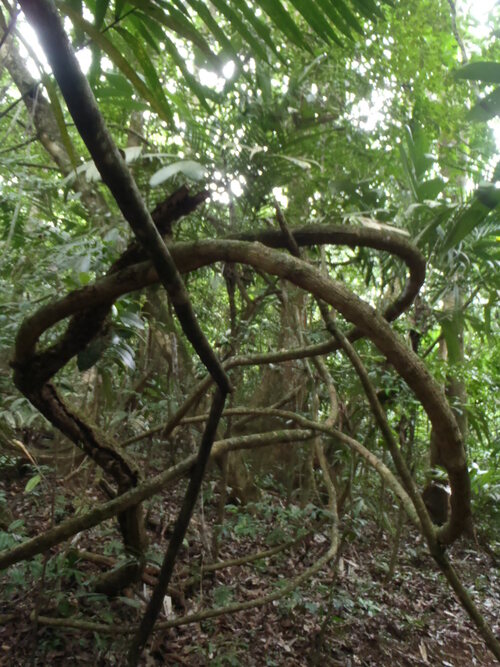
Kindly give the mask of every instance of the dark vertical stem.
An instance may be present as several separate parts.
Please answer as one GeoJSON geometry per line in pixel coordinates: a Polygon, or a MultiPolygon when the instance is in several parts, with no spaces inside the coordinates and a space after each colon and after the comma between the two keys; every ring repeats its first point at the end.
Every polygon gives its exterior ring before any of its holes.
{"type": "Polygon", "coordinates": [[[87,80],[83,74],[55,6],[53,0],[20,0],[20,4],[27,18],[35,29],[76,126],[104,182],[110,190],[124,217],[130,225],[138,240],[150,256],[160,279],[169,296],[182,327],[183,331],[214,380],[226,393],[230,391],[229,381],[214,351],[203,333],[197,320],[184,284],[171,255],[154,223],[131,174],[112,138],[87,80]]]}
{"type": "Polygon", "coordinates": [[[173,570],[176,557],[185,535],[199,492],[219,421],[225,404],[226,394],[217,388],[214,395],[209,416],[201,442],[197,460],[193,468],[182,506],[175,525],[162,565],[157,585],[154,591],[138,630],[132,641],[128,656],[128,666],[133,667],[137,665],[161,608],[173,570]]]}

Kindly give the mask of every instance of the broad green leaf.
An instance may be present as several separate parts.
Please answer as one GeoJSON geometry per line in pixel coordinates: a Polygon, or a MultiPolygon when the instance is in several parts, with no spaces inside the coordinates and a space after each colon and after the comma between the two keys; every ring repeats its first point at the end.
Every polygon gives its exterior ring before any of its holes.
{"type": "Polygon", "coordinates": [[[478,199],[474,199],[471,204],[463,208],[457,216],[452,227],[446,237],[443,243],[443,251],[445,252],[455,247],[474,229],[479,225],[484,222],[491,209],[481,203],[478,199]]]}
{"type": "Polygon", "coordinates": [[[127,4],[127,0],[116,0],[115,3],[115,9],[114,16],[115,20],[119,18],[123,15],[123,11],[126,4],[127,4]]]}
{"type": "Polygon", "coordinates": [[[169,123],[172,121],[172,113],[168,105],[162,104],[136,73],[134,68],[107,37],[99,31],[91,24],[62,2],[58,2],[58,6],[63,14],[69,17],[71,21],[83,29],[108,56],[116,66],[128,79],[132,84],[138,93],[149,102],[151,106],[158,114],[162,119],[169,123]]]}
{"type": "Polygon", "coordinates": [[[41,476],[39,473],[31,477],[28,481],[24,489],[25,493],[29,493],[31,492],[38,486],[41,481],[41,476]]]}
{"type": "Polygon", "coordinates": [[[197,181],[205,177],[206,170],[204,166],[197,162],[189,160],[179,161],[162,168],[153,174],[149,182],[151,187],[155,187],[180,172],[190,179],[197,181]]]}
{"type": "MultiPolygon", "coordinates": [[[[431,220],[415,238],[415,244],[419,247],[423,247],[428,243],[432,246],[436,243],[436,230],[446,222],[454,212],[454,208],[446,206],[440,209],[434,219],[431,220]]],[[[417,205],[422,208],[428,209],[428,206],[423,207],[422,205],[417,205]]]]}
{"type": "Polygon", "coordinates": [[[492,210],[498,206],[500,202],[500,189],[491,184],[481,184],[478,188],[475,194],[478,200],[485,206],[489,209],[492,210]]]}
{"type": "Polygon", "coordinates": [[[486,83],[500,83],[500,63],[484,61],[480,62],[469,63],[458,70],[454,74],[455,78],[479,81],[486,83]]]}
{"type": "Polygon", "coordinates": [[[104,22],[105,16],[111,0],[96,0],[94,16],[94,24],[97,29],[101,29],[104,22]]]}
{"type": "Polygon", "coordinates": [[[497,87],[488,95],[477,102],[468,114],[468,118],[472,121],[477,122],[484,122],[489,120],[500,114],[500,87],[497,87]]]}
{"type": "Polygon", "coordinates": [[[408,158],[411,162],[413,168],[412,172],[415,176],[416,182],[420,181],[422,177],[428,169],[433,164],[434,160],[427,152],[429,144],[422,130],[418,126],[412,131],[408,125],[404,125],[404,131],[406,143],[408,151],[408,158]]]}
{"type": "Polygon", "coordinates": [[[495,236],[492,232],[492,234],[484,237],[480,239],[476,242],[473,245],[474,252],[478,252],[482,250],[485,258],[487,257],[495,261],[500,261],[500,236],[495,236]]]}
{"type": "Polygon", "coordinates": [[[135,370],[135,363],[134,356],[133,352],[130,347],[121,341],[119,345],[114,348],[114,353],[118,358],[125,368],[131,370],[135,370]]]}
{"type": "Polygon", "coordinates": [[[67,129],[62,108],[60,104],[56,88],[52,80],[48,75],[44,75],[42,80],[48,94],[52,109],[55,118],[61,135],[61,139],[63,143],[73,168],[76,169],[78,162],[73,144],[69,135],[67,129]]]}
{"type": "Polygon", "coordinates": [[[484,318],[485,328],[488,334],[492,333],[491,323],[492,309],[494,309],[496,305],[496,299],[491,298],[485,305],[483,309],[484,314],[484,318]]]}
{"type": "Polygon", "coordinates": [[[128,328],[133,329],[140,331],[143,331],[145,327],[144,322],[137,314],[131,312],[129,313],[124,313],[120,315],[120,321],[122,325],[128,328]]]}
{"type": "Polygon", "coordinates": [[[417,185],[417,193],[419,201],[430,200],[434,200],[441,193],[445,186],[444,182],[441,178],[437,177],[426,181],[417,185]]]}
{"type": "Polygon", "coordinates": [[[425,173],[433,164],[435,160],[429,153],[430,144],[421,127],[417,125],[412,133],[407,125],[406,127],[408,146],[416,177],[419,182],[425,173]]]}
{"type": "MultiPolygon", "coordinates": [[[[133,86],[129,83],[128,79],[121,73],[109,72],[105,72],[104,75],[109,85],[109,88],[113,90],[117,96],[130,97],[134,94],[133,86]]],[[[106,86],[102,84],[101,85],[103,89],[106,86]]],[[[100,93],[99,89],[97,93],[100,93]]]]}

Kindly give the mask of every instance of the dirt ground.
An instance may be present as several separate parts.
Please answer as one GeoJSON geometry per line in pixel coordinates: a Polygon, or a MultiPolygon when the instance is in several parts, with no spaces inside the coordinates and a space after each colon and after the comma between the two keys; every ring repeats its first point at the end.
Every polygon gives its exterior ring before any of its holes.
{"type": "MultiPolygon", "coordinates": [[[[262,607],[156,632],[141,665],[265,667],[395,666],[492,667],[496,663],[432,562],[420,537],[405,524],[393,576],[387,574],[394,539],[372,520],[362,519],[357,525],[343,526],[343,544],[335,569],[326,567],[288,597],[262,607]]],[[[142,582],[111,601],[94,594],[87,584],[103,567],[78,556],[82,549],[113,558],[119,548],[119,535],[112,521],[28,563],[9,568],[0,578],[0,664],[7,667],[49,665],[124,665],[132,632],[121,632],[123,624],[138,624],[155,578],[142,582]],[[38,615],[115,624],[111,633],[49,627],[34,620],[34,610],[38,615]]],[[[327,530],[320,530],[279,554],[250,564],[224,569],[189,583],[186,578],[198,569],[212,542],[216,500],[197,508],[172,584],[174,593],[164,606],[169,618],[205,609],[259,598],[316,561],[328,547],[327,530]]],[[[478,550],[471,542],[462,541],[451,548],[452,561],[496,634],[500,635],[500,576],[491,556],[478,550]]],[[[26,479],[0,483],[14,519],[23,519],[22,540],[75,510],[74,501],[41,488],[29,494],[25,493],[26,479]]],[[[276,527],[276,512],[261,522],[235,509],[228,517],[220,542],[219,560],[235,559],[269,547],[269,536],[276,527]]],[[[175,499],[170,495],[161,500],[161,512],[150,516],[150,539],[156,549],[153,561],[159,562],[168,538],[170,517],[175,517],[175,499]]]]}

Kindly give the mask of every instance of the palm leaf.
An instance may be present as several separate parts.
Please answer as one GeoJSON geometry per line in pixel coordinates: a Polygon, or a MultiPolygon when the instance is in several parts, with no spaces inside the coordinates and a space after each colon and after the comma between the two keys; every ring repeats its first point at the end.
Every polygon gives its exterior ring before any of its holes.
{"type": "Polygon", "coordinates": [[[338,37],[331,27],[326,18],[318,8],[317,5],[309,0],[290,0],[291,3],[320,38],[327,42],[333,41],[341,45],[341,43],[338,37]]]}
{"type": "Polygon", "coordinates": [[[213,0],[213,4],[228,21],[233,29],[237,31],[247,44],[249,44],[257,56],[264,61],[268,60],[267,52],[258,39],[250,30],[240,14],[227,3],[223,0],[213,0]]]}
{"type": "Polygon", "coordinates": [[[188,70],[184,60],[177,50],[173,42],[166,36],[164,38],[165,49],[169,52],[177,66],[180,70],[188,86],[198,98],[207,111],[211,112],[211,110],[206,98],[210,97],[216,101],[218,101],[218,95],[209,89],[202,86],[188,70]]]}
{"type": "Polygon", "coordinates": [[[303,33],[283,6],[279,0],[256,0],[259,7],[264,11],[279,30],[295,44],[301,48],[311,52],[313,51],[304,39],[303,33]]]}
{"type": "Polygon", "coordinates": [[[163,9],[158,6],[149,0],[129,0],[129,3],[141,10],[162,25],[175,33],[180,37],[185,38],[199,49],[213,66],[218,67],[219,63],[218,59],[203,36],[186,16],[170,3],[162,2],[163,9]]]}
{"type": "Polygon", "coordinates": [[[168,103],[163,91],[163,87],[158,77],[157,70],[148,55],[141,40],[138,39],[127,30],[121,26],[117,26],[116,31],[124,40],[128,44],[136,58],[141,68],[149,88],[161,105],[168,107],[168,103]]]}
{"type": "Polygon", "coordinates": [[[205,24],[207,28],[220,44],[233,58],[236,63],[238,60],[237,52],[224,31],[213,17],[211,11],[202,0],[186,0],[190,6],[194,9],[205,24]]]}
{"type": "Polygon", "coordinates": [[[83,18],[80,14],[64,3],[60,2],[58,5],[62,13],[66,15],[76,25],[92,38],[92,39],[108,56],[115,65],[126,77],[141,96],[148,101],[151,106],[158,114],[162,119],[169,123],[172,121],[172,113],[170,108],[164,97],[157,98],[137,74],[134,68],[110,40],[90,23],[83,18]]]}
{"type": "Polygon", "coordinates": [[[233,0],[233,2],[248,21],[255,31],[257,35],[261,38],[274,53],[279,58],[285,63],[285,58],[277,51],[275,43],[268,25],[258,18],[255,13],[254,9],[250,8],[246,1],[247,0],[233,0]]]}

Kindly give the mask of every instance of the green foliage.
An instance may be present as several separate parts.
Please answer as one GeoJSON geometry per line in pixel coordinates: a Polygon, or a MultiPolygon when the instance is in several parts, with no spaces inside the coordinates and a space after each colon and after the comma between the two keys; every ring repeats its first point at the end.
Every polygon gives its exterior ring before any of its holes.
{"type": "Polygon", "coordinates": [[[223,607],[228,605],[234,601],[234,591],[232,587],[224,586],[218,586],[213,593],[213,599],[215,606],[219,607],[223,607]]]}
{"type": "MultiPolygon", "coordinates": [[[[278,228],[274,203],[279,202],[290,227],[311,224],[390,225],[415,242],[427,258],[427,277],[421,296],[423,315],[415,306],[393,326],[410,345],[414,334],[431,373],[445,386],[455,379],[466,387],[466,406],[451,396],[452,407],[468,415],[467,444],[476,516],[497,523],[500,494],[497,388],[500,364],[495,307],[498,287],[499,163],[494,135],[488,124],[469,121],[493,119],[499,110],[500,54],[493,38],[478,42],[462,25],[465,43],[477,60],[460,68],[459,48],[450,27],[449,4],[444,1],[383,3],[372,0],[269,0],[157,1],[61,0],[57,3],[83,62],[88,59],[88,78],[100,107],[150,209],[184,183],[194,192],[209,188],[212,199],[173,227],[175,241],[215,238],[248,230],[278,228]]],[[[95,169],[49,75],[40,72],[39,102],[55,135],[42,145],[36,138],[44,136],[5,69],[0,74],[4,97],[0,119],[0,428],[22,441],[45,425],[43,418],[13,387],[9,362],[21,322],[43,303],[98,280],[127,246],[130,234],[95,169]]],[[[101,334],[60,371],[55,382],[65,398],[117,442],[152,429],[156,431],[130,449],[145,477],[195,451],[201,432],[200,424],[180,425],[165,444],[160,428],[183,402],[205,370],[183,338],[164,294],[148,289],[119,299],[101,334]]],[[[204,332],[221,357],[252,354],[322,342],[327,338],[317,305],[273,278],[236,266],[235,327],[231,326],[228,284],[221,267],[208,267],[185,277],[190,299],[204,332]]],[[[293,494],[268,471],[264,455],[258,485],[265,490],[261,502],[228,506],[219,538],[240,547],[254,544],[274,546],[332,521],[321,503],[326,495],[321,470],[309,474],[316,487],[299,507],[293,494]]],[[[376,308],[384,308],[402,288],[407,277],[402,263],[383,253],[332,247],[304,252],[305,257],[376,308]]],[[[429,425],[422,408],[373,346],[361,340],[356,346],[367,367],[419,482],[428,466],[429,425]]],[[[377,479],[335,442],[324,443],[340,494],[346,489],[347,540],[365,540],[369,517],[392,534],[395,508],[377,479]]],[[[299,411],[310,418],[317,383],[313,364],[297,361],[289,365],[237,369],[235,404],[256,405],[275,380],[287,392],[295,381],[301,392],[293,398],[299,411]]],[[[356,374],[340,353],[325,359],[339,398],[341,426],[388,463],[356,374]]],[[[96,608],[98,619],[113,621],[110,607],[84,590],[74,552],[49,558],[46,575],[60,616],[71,616],[75,608],[58,581],[78,588],[78,595],[96,608]]],[[[9,570],[9,590],[27,590],[42,575],[42,558],[9,570]]],[[[356,600],[339,597],[332,621],[340,622],[342,608],[374,617],[380,612],[367,590],[356,600]]],[[[214,640],[206,660],[212,664],[243,664],[245,646],[225,645],[214,640]]],[[[283,613],[304,609],[316,615],[316,604],[299,591],[279,604],[283,613]]],[[[27,536],[20,519],[0,533],[0,549],[13,547],[27,536]]],[[[38,468],[22,483],[29,502],[38,503],[45,486],[38,468]]],[[[113,527],[100,527],[104,554],[124,556],[113,527]]],[[[232,588],[223,584],[212,592],[215,607],[232,602],[232,588]]],[[[323,386],[318,390],[318,418],[328,418],[330,395],[323,386]]],[[[64,322],[43,337],[40,348],[50,345],[64,329],[64,322]]],[[[159,565],[164,553],[153,544],[147,558],[159,565]]],[[[83,511],[96,501],[89,493],[76,508],[83,511]]],[[[66,517],[62,500],[54,512],[57,519],[66,517]]],[[[252,476],[262,461],[247,463],[252,476]]],[[[296,459],[306,468],[308,452],[296,459]]],[[[202,398],[196,408],[201,414],[206,408],[202,398]]],[[[108,640],[95,638],[105,651],[108,640]]]]}
{"type": "MultiPolygon", "coordinates": [[[[474,62],[466,65],[455,72],[456,79],[464,79],[483,82],[484,83],[500,83],[500,63],[496,62],[474,62]]],[[[469,113],[470,120],[475,121],[486,121],[500,114],[500,88],[496,88],[476,103],[469,113]]]]}
{"type": "Polygon", "coordinates": [[[94,85],[98,85],[102,58],[105,53],[123,76],[160,117],[173,125],[172,111],[157,73],[158,54],[165,48],[180,72],[187,87],[208,110],[207,98],[215,99],[212,92],[201,84],[185,65],[185,52],[180,46],[181,39],[198,61],[217,71],[222,69],[226,57],[238,59],[238,50],[244,49],[264,62],[270,62],[271,58],[284,59],[279,53],[287,39],[301,49],[312,52],[311,44],[304,36],[303,28],[306,23],[319,42],[341,44],[340,34],[352,39],[351,29],[362,36],[364,28],[352,9],[360,10],[365,17],[372,19],[383,15],[376,3],[353,3],[352,7],[343,0],[334,7],[331,3],[314,0],[306,3],[295,0],[283,4],[264,0],[257,2],[258,14],[241,0],[231,3],[221,0],[213,3],[214,12],[209,10],[198,0],[174,3],[163,3],[150,0],[134,0],[127,6],[117,2],[77,3],[61,0],[57,3],[60,11],[70,18],[74,26],[75,42],[81,43],[85,34],[92,39],[92,64],[90,79],[94,85]],[[142,71],[142,78],[137,75],[137,67],[142,71]],[[93,20],[86,19],[90,12],[93,20]]]}
{"type": "Polygon", "coordinates": [[[30,478],[25,487],[25,493],[29,493],[31,492],[38,486],[42,479],[40,474],[38,472],[37,474],[30,478]]]}

